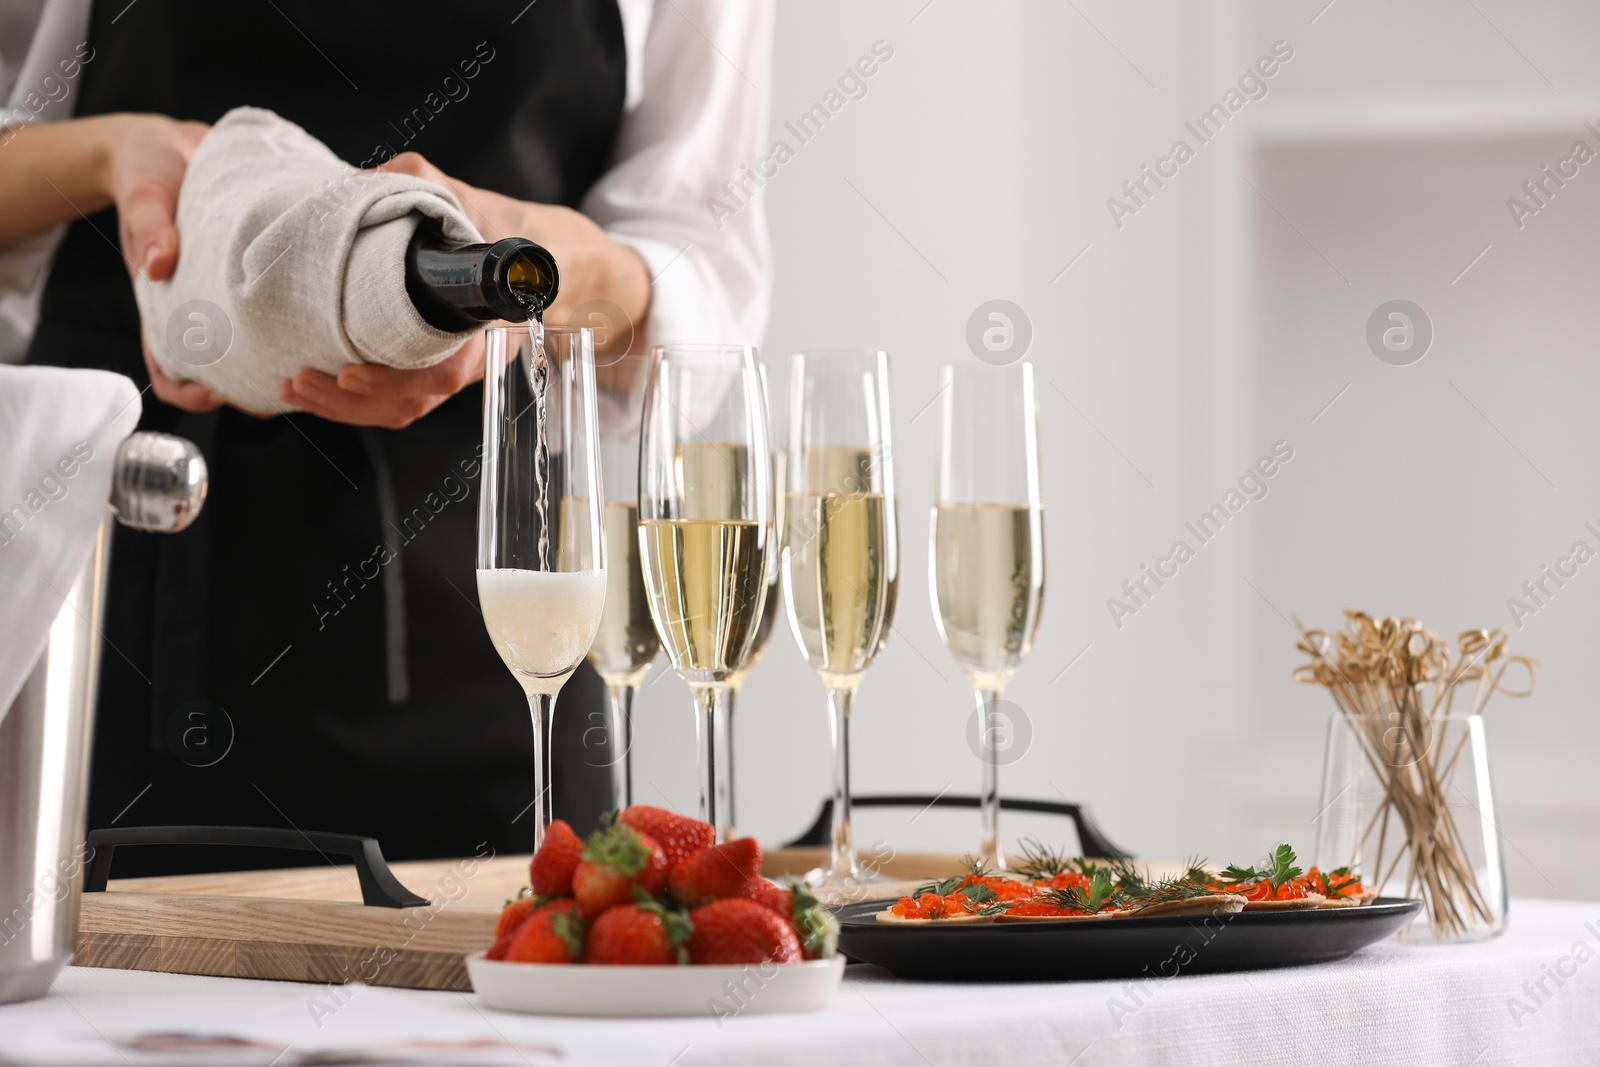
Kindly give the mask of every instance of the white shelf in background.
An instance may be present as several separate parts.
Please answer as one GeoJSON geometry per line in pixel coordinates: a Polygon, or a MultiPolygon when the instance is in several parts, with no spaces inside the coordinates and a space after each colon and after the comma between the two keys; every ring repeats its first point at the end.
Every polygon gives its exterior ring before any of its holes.
{"type": "Polygon", "coordinates": [[[1503,99],[1400,98],[1326,102],[1278,101],[1262,110],[1247,127],[1254,140],[1265,146],[1420,141],[1499,140],[1557,135],[1597,139],[1584,130],[1584,122],[1592,122],[1600,129],[1600,98],[1570,101],[1537,98],[1503,99]]]}

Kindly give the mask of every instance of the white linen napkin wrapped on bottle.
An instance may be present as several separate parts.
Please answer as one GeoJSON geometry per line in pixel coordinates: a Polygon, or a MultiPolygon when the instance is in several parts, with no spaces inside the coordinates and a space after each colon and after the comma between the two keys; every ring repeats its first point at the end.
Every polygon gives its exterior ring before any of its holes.
{"type": "Polygon", "coordinates": [[[141,412],[140,393],[127,377],[99,370],[0,366],[0,590],[4,591],[5,610],[0,613],[0,718],[4,717],[44,649],[51,624],[89,556],[97,529],[108,506],[118,445],[136,428],[141,412]]]}
{"type": "Polygon", "coordinates": [[[335,376],[343,366],[367,361],[398,368],[421,368],[441,361],[472,334],[443,332],[423,320],[405,292],[403,255],[418,225],[431,218],[449,243],[470,244],[482,239],[449,189],[403,174],[358,171],[297,125],[265,109],[236,108],[222,117],[199,144],[188,166],[177,204],[178,263],[170,280],[134,282],[145,342],[167,376],[201,383],[237,406],[260,412],[292,410],[277,397],[280,383],[309,367],[335,376]]]}

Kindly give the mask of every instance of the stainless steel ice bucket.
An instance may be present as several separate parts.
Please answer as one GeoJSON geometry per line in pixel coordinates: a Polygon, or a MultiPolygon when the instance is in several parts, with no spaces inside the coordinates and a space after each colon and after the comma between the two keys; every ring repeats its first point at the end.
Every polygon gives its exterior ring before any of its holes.
{"type": "Polygon", "coordinates": [[[187,440],[162,434],[134,433],[117,450],[111,499],[90,555],[51,624],[46,647],[0,725],[0,1004],[42,996],[73,954],[83,873],[88,858],[85,846],[85,802],[101,640],[100,627],[113,521],[155,532],[176,532],[191,523],[203,503],[207,484],[206,466],[197,448],[187,440]]]}

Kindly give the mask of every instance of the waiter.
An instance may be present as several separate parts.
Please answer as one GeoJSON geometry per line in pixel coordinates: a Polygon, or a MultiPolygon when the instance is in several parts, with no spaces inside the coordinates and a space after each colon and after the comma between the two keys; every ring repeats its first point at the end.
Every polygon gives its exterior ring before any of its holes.
{"type": "MultiPolygon", "coordinates": [[[[120,530],[112,556],[90,791],[90,827],[189,824],[293,827],[377,836],[390,858],[428,858],[531,848],[533,741],[525,697],[490,645],[474,598],[482,339],[431,369],[349,366],[336,378],[308,369],[280,386],[280,401],[305,413],[259,418],[226,406],[201,386],[166,378],[143,350],[130,273],[169,278],[184,248],[172,220],[185,165],[207,126],[236,105],[266,107],[299,124],[355,166],[383,166],[449,184],[487,240],[523,235],[548,247],[561,265],[562,288],[548,321],[613,325],[612,345],[637,323],[638,341],[757,342],[768,314],[771,262],[759,198],[735,214],[710,208],[764,150],[772,12],[766,0],[539,0],[505,4],[355,3],[350,0],[0,0],[0,57],[11,94],[0,145],[0,282],[6,311],[31,337],[28,362],[116,370],[147,389],[141,428],[179,434],[199,444],[211,469],[210,499],[194,528],[173,539],[120,530]],[[398,557],[370,579],[374,546],[382,542],[398,557]]],[[[587,664],[565,685],[554,722],[553,810],[582,829],[595,823],[609,796],[609,752],[596,739],[604,690],[587,664]]],[[[119,875],[267,864],[266,854],[140,849],[118,858],[119,875]]]]}

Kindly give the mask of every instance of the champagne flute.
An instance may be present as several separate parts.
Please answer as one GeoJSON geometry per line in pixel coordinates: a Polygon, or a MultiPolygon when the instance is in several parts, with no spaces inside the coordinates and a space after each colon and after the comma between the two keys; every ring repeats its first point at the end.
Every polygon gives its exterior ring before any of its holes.
{"type": "Polygon", "coordinates": [[[726,801],[723,811],[725,826],[719,829],[719,839],[725,840],[737,837],[737,773],[733,738],[736,707],[744,680],[766,650],[782,600],[780,587],[781,567],[777,543],[783,528],[785,471],[781,424],[772,416],[782,410],[781,402],[774,401],[766,369],[763,363],[758,369],[767,403],[769,438],[772,444],[771,461],[774,513],[774,550],[769,553],[766,596],[748,662],[730,680],[726,713],[722,721],[724,732],[719,742],[726,754],[726,801]]]}
{"type": "Polygon", "coordinates": [[[1026,363],[1005,367],[943,367],[936,490],[930,532],[930,581],[939,631],[953,657],[969,677],[976,693],[984,768],[980,804],[980,858],[993,869],[1005,869],[999,833],[998,751],[995,738],[1003,728],[998,705],[1006,683],[1031,650],[1039,625],[1044,583],[1044,547],[1038,461],[1037,418],[1033,366],[1026,363]]]}
{"type": "MultiPolygon", "coordinates": [[[[651,618],[639,557],[637,494],[640,433],[649,357],[642,354],[609,358],[597,371],[597,402],[607,569],[606,601],[588,658],[608,688],[608,705],[603,734],[612,781],[612,809],[620,811],[632,805],[632,705],[636,692],[661,646],[651,618]]],[[[563,521],[587,522],[588,508],[563,509],[563,521]]],[[[562,545],[587,546],[587,537],[564,537],[562,545]]]]}
{"type": "Polygon", "coordinates": [[[852,834],[849,738],[851,708],[856,690],[882,645],[898,576],[898,536],[894,494],[887,354],[880,352],[795,353],[791,368],[785,520],[782,542],[782,566],[788,616],[797,644],[827,690],[833,750],[832,836],[829,867],[811,872],[808,879],[836,889],[875,879],[857,863],[852,834]]]}
{"type": "Polygon", "coordinates": [[[727,800],[726,717],[733,680],[748,664],[766,598],[768,558],[774,541],[765,396],[752,346],[671,345],[652,348],[641,438],[638,488],[642,569],[653,623],[674,668],[689,685],[695,700],[700,787],[700,818],[725,832],[727,800]]]}
{"type": "Polygon", "coordinates": [[[606,594],[606,550],[602,520],[592,331],[585,329],[545,329],[536,321],[529,326],[497,327],[486,331],[483,462],[478,525],[477,582],[480,606],[490,639],[528,698],[535,737],[534,800],[536,850],[552,815],[545,795],[550,786],[549,732],[558,692],[588,652],[600,619],[606,594]],[[583,511],[584,521],[561,521],[555,511],[583,511]]]}

